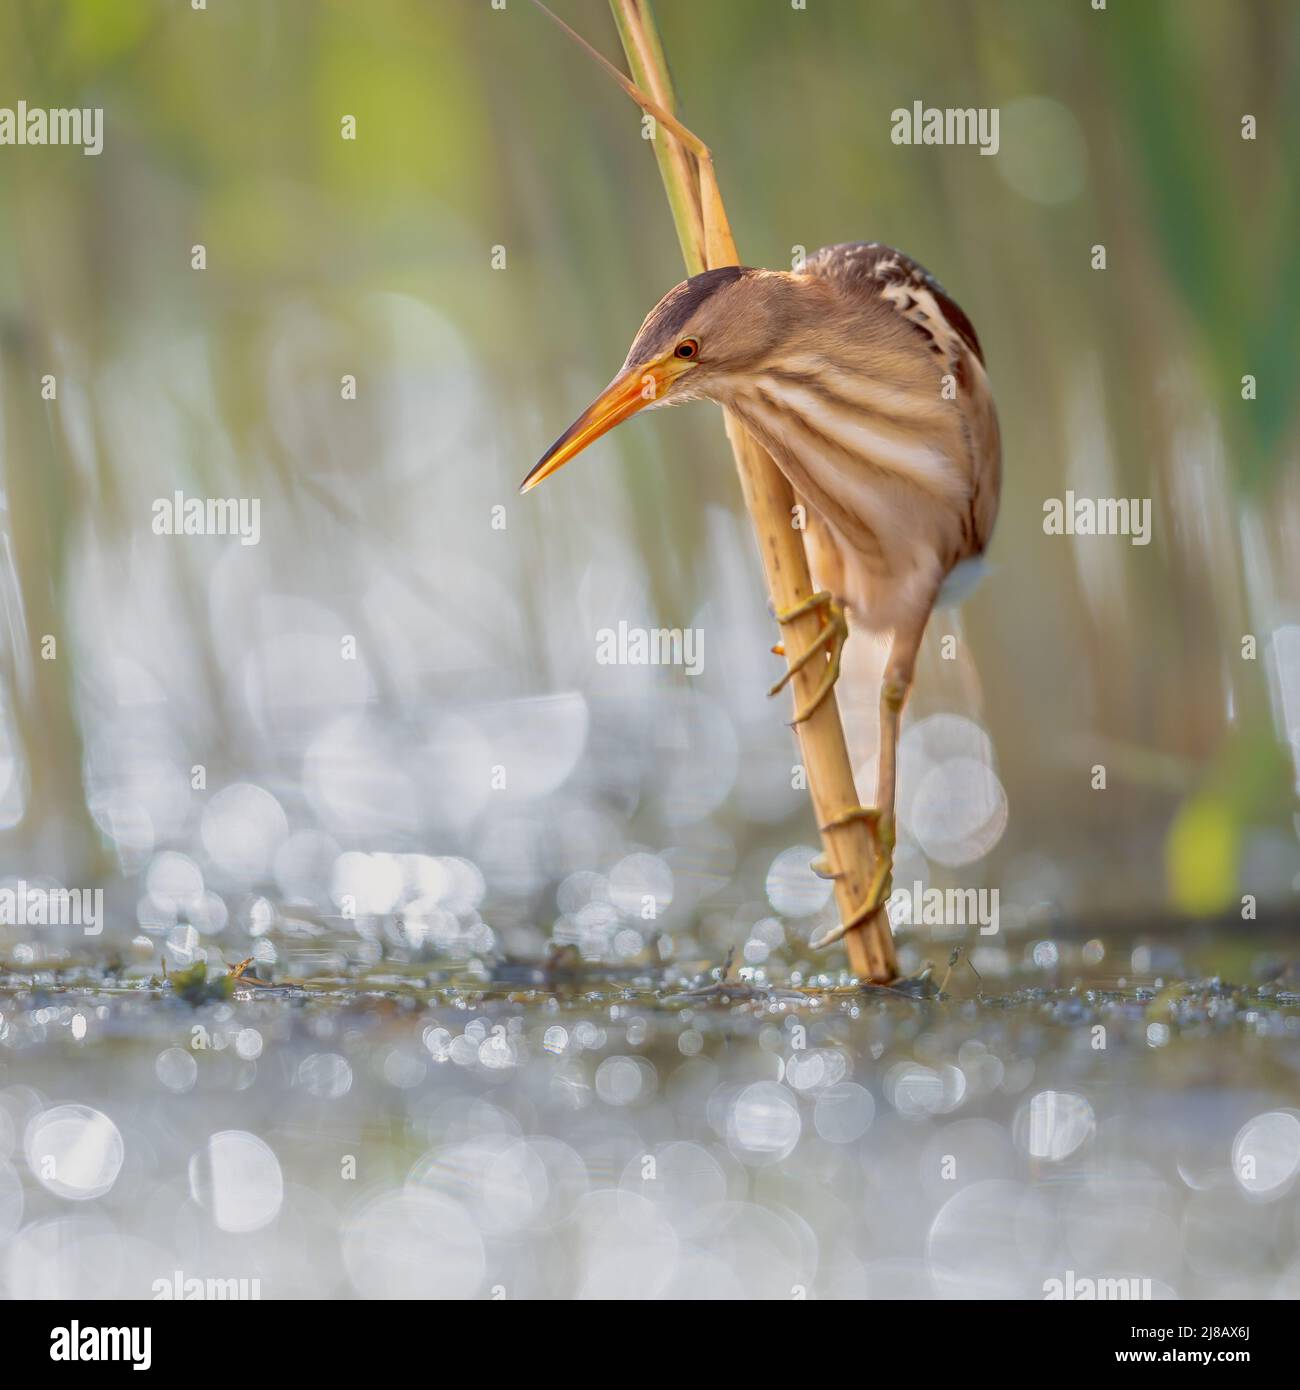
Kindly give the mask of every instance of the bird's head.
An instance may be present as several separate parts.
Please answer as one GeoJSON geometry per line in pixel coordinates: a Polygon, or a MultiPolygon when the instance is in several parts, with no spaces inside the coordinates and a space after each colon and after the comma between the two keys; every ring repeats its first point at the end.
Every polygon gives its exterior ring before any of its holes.
{"type": "Polygon", "coordinates": [[[785,283],[792,278],[778,273],[733,266],[708,270],[677,285],[665,295],[645,319],[617,376],[546,452],[525,478],[519,491],[528,492],[610,429],[642,410],[704,397],[726,403],[730,385],[760,365],[780,336],[785,283]]]}

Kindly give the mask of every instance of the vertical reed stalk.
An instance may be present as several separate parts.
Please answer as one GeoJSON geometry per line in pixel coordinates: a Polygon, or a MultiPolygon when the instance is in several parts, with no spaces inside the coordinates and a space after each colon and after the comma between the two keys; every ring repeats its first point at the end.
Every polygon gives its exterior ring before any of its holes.
{"type": "MultiPolygon", "coordinates": [[[[656,121],[655,151],[689,275],[704,269],[740,263],[707,147],[677,121],[671,80],[648,0],[609,0],[633,78],[632,84],[578,36],[569,31],[656,121]]],[[[793,608],[813,593],[801,528],[796,527],[796,499],[788,482],[768,453],[730,412],[724,412],[726,429],[758,543],[771,599],[778,610],[793,608]]],[[[828,699],[797,730],[817,824],[825,825],[858,803],[850,760],[835,699],[828,699]]],[[[836,874],[836,905],[846,921],[865,900],[874,852],[868,829],[859,821],[821,833],[829,862],[836,874]]],[[[861,979],[886,983],[897,977],[897,961],[888,921],[883,911],[843,938],[852,970],[861,979]]],[[[785,627],[786,652],[797,654],[817,639],[821,620],[814,611],[785,627]]],[[[791,678],[797,708],[809,702],[825,666],[814,661],[791,678]]]]}

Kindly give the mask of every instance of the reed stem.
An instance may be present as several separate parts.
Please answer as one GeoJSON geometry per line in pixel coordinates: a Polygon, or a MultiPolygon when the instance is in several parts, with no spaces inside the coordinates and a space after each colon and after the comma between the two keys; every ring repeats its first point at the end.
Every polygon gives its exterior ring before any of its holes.
{"type": "MultiPolygon", "coordinates": [[[[740,263],[718,186],[710,151],[677,122],[673,87],[649,0],[609,0],[636,90],[617,72],[616,79],[656,122],[654,148],[688,272],[740,263]]],[[[776,610],[794,608],[813,593],[795,495],[774,460],[731,413],[724,411],[726,429],[757,540],[771,598],[776,610]]],[[[853,773],[835,699],[828,699],[797,729],[809,792],[819,826],[829,824],[858,803],[853,773]]],[[[835,874],[835,896],[844,921],[865,902],[874,851],[869,829],[859,820],[822,833],[827,858],[835,874]]],[[[843,938],[852,971],[861,979],[887,984],[897,977],[897,957],[884,910],[843,938]]],[[[799,653],[818,637],[821,618],[813,610],[784,628],[787,653],[799,653]]],[[[791,678],[797,708],[808,704],[826,667],[813,661],[791,678]]]]}

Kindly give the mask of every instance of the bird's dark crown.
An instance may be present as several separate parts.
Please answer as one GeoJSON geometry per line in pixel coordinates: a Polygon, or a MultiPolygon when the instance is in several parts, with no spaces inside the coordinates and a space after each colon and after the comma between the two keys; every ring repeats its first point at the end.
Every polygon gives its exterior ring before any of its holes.
{"type": "Polygon", "coordinates": [[[727,266],[708,270],[694,276],[678,285],[659,302],[647,317],[637,335],[628,357],[628,366],[651,361],[667,352],[701,306],[721,289],[754,272],[750,267],[727,266]]]}

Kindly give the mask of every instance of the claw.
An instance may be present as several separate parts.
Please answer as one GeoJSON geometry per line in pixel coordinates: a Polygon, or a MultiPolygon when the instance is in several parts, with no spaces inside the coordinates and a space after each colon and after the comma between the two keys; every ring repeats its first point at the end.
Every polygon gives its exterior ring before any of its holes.
{"type": "Polygon", "coordinates": [[[821,607],[834,605],[835,601],[832,594],[828,591],[823,590],[815,593],[807,599],[786,610],[774,610],[774,616],[779,624],[784,625],[800,617],[821,607]]]}
{"type": "MultiPolygon", "coordinates": [[[[838,630],[836,623],[836,615],[833,615],[829,623],[808,648],[797,657],[791,660],[787,670],[778,681],[769,689],[769,696],[774,696],[779,693],[795,674],[824,652],[827,642],[835,640],[838,630]]],[[[784,643],[781,643],[781,654],[784,655],[784,643]]]]}
{"type": "Polygon", "coordinates": [[[811,949],[822,949],[839,941],[850,931],[867,923],[877,915],[885,905],[890,887],[892,871],[892,853],[894,838],[892,824],[883,818],[877,817],[878,855],[863,905],[847,920],[830,929],[820,937],[810,943],[811,949]]]}
{"type": "Polygon", "coordinates": [[[840,674],[842,649],[848,634],[848,630],[842,616],[838,616],[829,630],[831,637],[830,659],[825,674],[805,707],[795,713],[793,724],[797,725],[809,719],[832,693],[840,674]]]}
{"type": "Polygon", "coordinates": [[[821,592],[802,603],[777,615],[778,621],[784,623],[824,605],[829,610],[825,628],[806,650],[790,662],[787,671],[769,691],[769,697],[778,694],[795,674],[825,652],[830,658],[823,676],[808,703],[794,715],[793,725],[808,719],[830,694],[839,676],[841,653],[848,634],[848,626],[842,608],[829,593],[821,592]]]}
{"type": "Polygon", "coordinates": [[[866,894],[866,901],[846,922],[842,922],[808,944],[815,951],[822,951],[842,940],[856,927],[865,926],[884,905],[884,891],[877,891],[866,894]]]}

